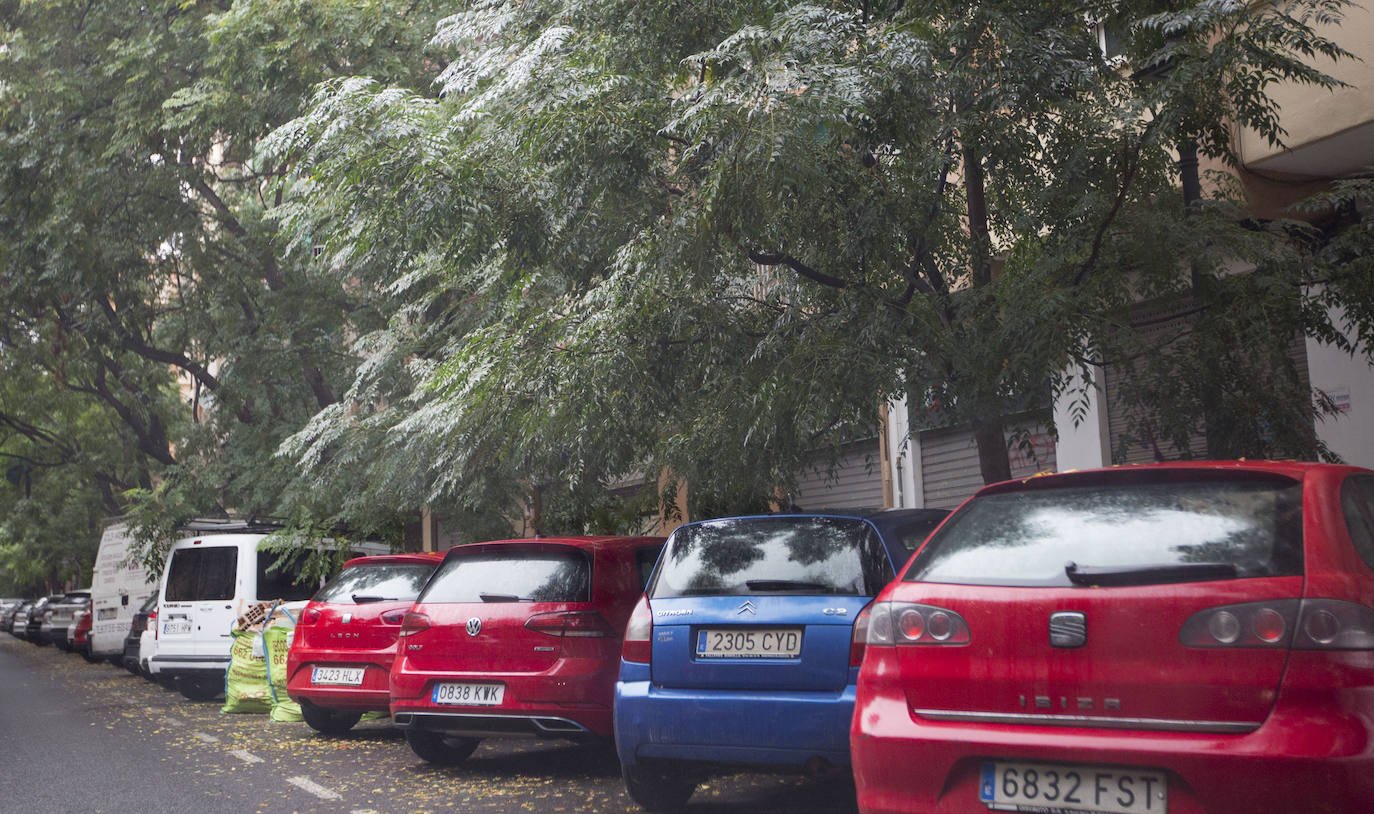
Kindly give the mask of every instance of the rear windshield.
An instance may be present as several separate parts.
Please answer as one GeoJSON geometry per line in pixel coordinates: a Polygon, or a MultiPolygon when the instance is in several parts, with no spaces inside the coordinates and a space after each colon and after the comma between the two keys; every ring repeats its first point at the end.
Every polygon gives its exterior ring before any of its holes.
{"type": "Polygon", "coordinates": [[[202,548],[186,548],[173,551],[168,568],[166,588],[166,601],[173,602],[233,599],[236,579],[238,550],[235,546],[217,546],[202,548]]]}
{"type": "Polygon", "coordinates": [[[1111,574],[1123,585],[1301,574],[1301,485],[1288,480],[1198,480],[1161,483],[1128,483],[1034,490],[978,497],[955,514],[916,556],[903,578],[908,581],[985,585],[1065,587],[1086,584],[1083,574],[1111,574]]]}
{"type": "Polygon", "coordinates": [[[314,601],[338,604],[355,604],[359,600],[366,602],[394,600],[414,600],[435,568],[433,564],[417,563],[371,563],[348,567],[326,584],[314,597],[314,601]]]}
{"type": "Polygon", "coordinates": [[[820,595],[874,595],[892,576],[891,564],[875,531],[864,521],[847,518],[756,517],[720,520],[679,528],[670,539],[649,594],[653,598],[706,595],[789,594],[820,595]]]}
{"type": "Polygon", "coordinates": [[[591,586],[591,567],[588,557],[580,550],[569,548],[511,546],[496,550],[489,548],[476,548],[470,552],[453,551],[439,567],[418,601],[457,603],[488,602],[590,602],[591,586]]]}

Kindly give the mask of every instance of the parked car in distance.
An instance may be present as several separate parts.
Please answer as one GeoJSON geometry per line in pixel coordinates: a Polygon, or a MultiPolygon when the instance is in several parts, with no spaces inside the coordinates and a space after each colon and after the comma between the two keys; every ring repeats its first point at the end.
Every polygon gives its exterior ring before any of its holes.
{"type": "Polygon", "coordinates": [[[22,611],[26,611],[33,604],[33,600],[26,600],[20,600],[9,607],[5,611],[0,617],[0,630],[13,634],[15,618],[22,611]]]}
{"type": "Polygon", "coordinates": [[[133,556],[133,539],[125,522],[112,520],[103,529],[92,574],[91,597],[93,623],[89,646],[93,656],[108,659],[117,666],[124,661],[124,647],[132,618],[138,609],[140,598],[157,589],[157,576],[133,556]]]}
{"type": "Polygon", "coordinates": [[[850,736],[859,807],[862,812],[1090,811],[1114,814],[1216,814],[1279,811],[1366,812],[1374,810],[1374,529],[1374,472],[1347,466],[1247,461],[1164,464],[1057,474],[985,487],[948,519],[874,603],[867,622],[866,649],[850,736]]]}
{"type": "Polygon", "coordinates": [[[81,655],[84,660],[93,663],[105,660],[104,658],[93,653],[91,647],[91,635],[93,620],[93,613],[91,608],[87,607],[76,612],[69,628],[69,649],[81,655]]]}
{"type": "Polygon", "coordinates": [[[649,810],[670,810],[684,805],[700,780],[719,767],[755,766],[786,770],[848,766],[848,728],[862,647],[855,644],[857,618],[910,553],[899,530],[919,520],[926,531],[942,518],[919,510],[895,510],[864,516],[835,513],[804,513],[724,518],[682,525],[669,537],[646,593],[635,608],[625,632],[620,674],[615,691],[615,737],[627,791],[638,804],[649,810]]]}
{"type": "Polygon", "coordinates": [[[359,557],[346,562],[339,573],[316,593],[297,620],[287,661],[288,695],[300,704],[306,723],[320,733],[336,734],[349,730],[366,711],[388,711],[390,672],[402,619],[444,555],[438,552],[359,557]]]}
{"type": "MultiPolygon", "coordinates": [[[[138,674],[142,672],[142,650],[141,645],[144,633],[151,633],[150,624],[155,618],[155,611],[158,599],[157,594],[152,594],[142,601],[138,606],[130,622],[123,645],[122,658],[122,665],[131,672],[138,674]]],[[[146,656],[151,657],[151,651],[146,656]]]]}
{"type": "Polygon", "coordinates": [[[49,604],[40,626],[39,637],[65,651],[71,649],[70,636],[70,628],[78,612],[90,607],[90,593],[89,589],[66,592],[59,600],[49,604]]]}
{"type": "Polygon", "coordinates": [[[656,537],[553,537],[468,544],[451,549],[404,619],[390,683],[392,717],[414,752],[424,760],[443,765],[466,760],[483,738],[518,736],[579,740],[610,737],[612,730],[612,695],[625,623],[664,541],[656,537]]]}
{"type": "Polygon", "coordinates": [[[53,594],[39,599],[30,609],[25,620],[24,638],[31,643],[39,645],[46,645],[50,642],[40,635],[43,623],[51,606],[62,599],[65,594],[53,594]]]}

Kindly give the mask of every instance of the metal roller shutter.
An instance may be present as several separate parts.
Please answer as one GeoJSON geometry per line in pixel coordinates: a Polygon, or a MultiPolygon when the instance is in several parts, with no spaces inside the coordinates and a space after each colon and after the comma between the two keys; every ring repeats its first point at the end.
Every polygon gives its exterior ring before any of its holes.
{"type": "MultiPolygon", "coordinates": [[[[919,436],[924,504],[926,508],[954,508],[983,486],[976,446],[970,428],[923,431],[919,436]]],[[[1028,428],[1028,439],[1035,455],[1028,454],[1019,444],[1009,447],[1012,478],[1027,477],[1041,471],[1055,471],[1057,467],[1054,439],[1045,425],[1035,424],[1028,428]]],[[[1014,434],[1009,429],[1006,435],[1009,445],[1014,434]]]]}
{"type": "Polygon", "coordinates": [[[842,449],[833,482],[827,476],[828,457],[819,454],[813,461],[812,466],[799,475],[799,482],[792,498],[796,505],[806,510],[833,509],[884,508],[883,480],[880,468],[880,445],[877,438],[846,444],[842,449]]]}

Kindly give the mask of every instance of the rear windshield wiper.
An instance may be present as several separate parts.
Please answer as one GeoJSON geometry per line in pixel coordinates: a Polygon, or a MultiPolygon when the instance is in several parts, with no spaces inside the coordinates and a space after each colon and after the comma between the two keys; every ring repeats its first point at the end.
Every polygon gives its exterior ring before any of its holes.
{"type": "Polygon", "coordinates": [[[489,593],[479,593],[479,598],[484,602],[517,602],[521,601],[521,597],[511,594],[489,593]]]}
{"type": "Polygon", "coordinates": [[[780,579],[755,579],[745,581],[745,585],[751,590],[764,592],[800,590],[823,590],[829,593],[833,592],[833,586],[820,583],[780,579]]]}
{"type": "Polygon", "coordinates": [[[1236,566],[1231,563],[1210,562],[1190,563],[1152,564],[1131,566],[1083,567],[1071,561],[1065,565],[1065,573],[1072,584],[1079,586],[1119,586],[1198,581],[1235,578],[1237,574],[1236,566]]]}
{"type": "Polygon", "coordinates": [[[398,601],[399,598],[393,598],[375,595],[352,594],[351,598],[355,604],[367,604],[388,601],[398,601]]]}

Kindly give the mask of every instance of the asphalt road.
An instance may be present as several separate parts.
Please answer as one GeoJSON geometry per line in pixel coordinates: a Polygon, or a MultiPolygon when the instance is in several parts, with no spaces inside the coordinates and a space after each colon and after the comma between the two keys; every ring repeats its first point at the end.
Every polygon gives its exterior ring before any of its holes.
{"type": "MultiPolygon", "coordinates": [[[[456,768],[435,768],[417,758],[387,720],[364,722],[344,737],[321,737],[303,723],[270,722],[264,715],[222,715],[219,702],[193,702],[108,664],[89,664],[79,657],[0,634],[0,811],[42,814],[49,812],[111,813],[342,812],[349,814],[427,814],[453,811],[486,814],[528,814],[532,812],[640,812],[624,794],[613,750],[555,742],[497,739],[485,741],[468,761],[456,768]]],[[[696,814],[847,814],[855,810],[852,785],[847,778],[811,778],[792,775],[741,774],[715,778],[699,787],[687,810],[696,814]]]]}

